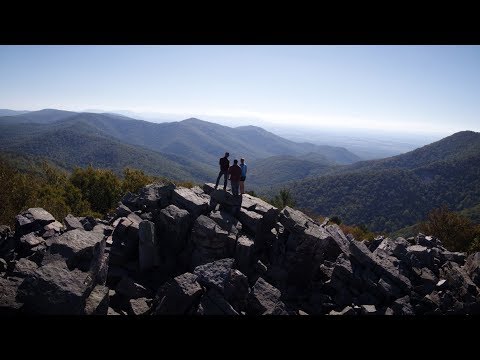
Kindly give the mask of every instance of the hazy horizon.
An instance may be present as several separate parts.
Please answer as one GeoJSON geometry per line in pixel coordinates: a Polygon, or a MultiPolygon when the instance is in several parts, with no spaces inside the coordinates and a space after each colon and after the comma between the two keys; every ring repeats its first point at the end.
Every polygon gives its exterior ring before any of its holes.
{"type": "Polygon", "coordinates": [[[480,131],[480,126],[477,118],[480,108],[480,46],[470,46],[232,46],[228,45],[212,46],[98,46],[49,45],[45,46],[0,46],[0,107],[15,110],[36,110],[47,108],[76,111],[100,109],[106,112],[128,111],[137,114],[137,118],[154,121],[194,117],[209,121],[245,124],[347,130],[357,129],[418,134],[447,135],[464,130],[480,131]],[[166,114],[171,119],[161,119],[166,114]]]}

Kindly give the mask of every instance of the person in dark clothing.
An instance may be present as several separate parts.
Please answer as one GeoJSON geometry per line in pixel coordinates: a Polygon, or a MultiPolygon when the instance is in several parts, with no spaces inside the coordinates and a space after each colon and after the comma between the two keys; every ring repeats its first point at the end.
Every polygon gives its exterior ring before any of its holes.
{"type": "Polygon", "coordinates": [[[230,163],[228,159],[230,153],[226,152],[224,157],[220,158],[219,163],[220,167],[220,171],[216,181],[215,189],[217,189],[220,179],[223,174],[224,178],[224,185],[223,190],[226,190],[227,184],[228,175],[228,171],[230,166],[230,163]]]}
{"type": "Polygon", "coordinates": [[[242,171],[240,181],[240,193],[243,194],[245,193],[244,184],[244,183],[246,179],[247,169],[247,165],[244,158],[241,158],[240,163],[241,161],[240,165],[239,165],[242,171]]]}
{"type": "Polygon", "coordinates": [[[239,194],[239,187],[242,170],[241,169],[239,165],[238,167],[238,161],[236,158],[234,161],[234,165],[229,168],[228,172],[230,176],[232,192],[233,195],[238,196],[239,194]]]}

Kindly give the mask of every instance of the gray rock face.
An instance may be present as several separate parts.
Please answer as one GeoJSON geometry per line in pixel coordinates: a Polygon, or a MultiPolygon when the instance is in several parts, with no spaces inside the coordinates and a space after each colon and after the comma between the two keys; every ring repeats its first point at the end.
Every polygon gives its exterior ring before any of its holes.
{"type": "Polygon", "coordinates": [[[16,282],[0,277],[0,314],[13,313],[17,312],[21,308],[23,304],[16,300],[18,284],[16,282]]]}
{"type": "Polygon", "coordinates": [[[238,311],[242,311],[246,310],[247,303],[247,299],[249,292],[249,287],[248,278],[237,269],[230,269],[229,275],[224,283],[224,290],[223,292],[226,300],[238,311]]]}
{"type": "Polygon", "coordinates": [[[186,273],[176,277],[170,282],[169,282],[161,287],[158,297],[159,301],[154,313],[157,315],[170,315],[185,314],[192,310],[196,310],[196,305],[200,300],[203,290],[199,283],[196,281],[197,276],[191,273],[186,273]]]}
{"type": "Polygon", "coordinates": [[[52,262],[37,268],[32,275],[26,277],[18,288],[17,295],[17,299],[24,303],[25,309],[30,312],[45,314],[70,314],[79,315],[84,313],[85,303],[86,299],[90,293],[94,286],[94,281],[89,274],[76,269],[70,271],[64,262],[52,262]]]}
{"type": "Polygon", "coordinates": [[[149,311],[149,307],[147,303],[146,298],[140,298],[138,299],[133,299],[129,300],[129,307],[128,311],[129,315],[144,315],[149,311]]]}
{"type": "Polygon", "coordinates": [[[147,212],[158,208],[162,209],[168,205],[171,201],[172,193],[175,188],[175,185],[170,183],[166,184],[160,183],[155,183],[146,186],[140,190],[138,195],[127,193],[122,199],[122,203],[131,209],[136,210],[143,210],[147,212]]]}
{"type": "Polygon", "coordinates": [[[284,305],[280,299],[281,295],[280,291],[268,283],[262,278],[260,277],[255,284],[251,292],[248,297],[248,302],[247,306],[250,312],[255,315],[260,315],[274,312],[276,308],[283,308],[284,305]]]}
{"type": "Polygon", "coordinates": [[[251,234],[256,234],[261,222],[263,218],[261,214],[255,213],[257,212],[247,210],[242,207],[237,215],[244,228],[248,230],[251,234]]]}
{"type": "Polygon", "coordinates": [[[378,256],[380,252],[384,251],[383,252],[390,256],[393,256],[400,260],[405,260],[407,257],[407,248],[411,245],[404,238],[400,237],[395,240],[389,238],[385,238],[378,246],[373,253],[378,256]]]}
{"type": "Polygon", "coordinates": [[[191,239],[194,246],[195,247],[192,256],[192,267],[194,267],[233,255],[230,253],[231,249],[235,248],[236,237],[219,227],[214,220],[206,216],[202,215],[195,220],[191,235],[191,239]]]}
{"type": "Polygon", "coordinates": [[[467,258],[465,266],[465,269],[467,273],[471,278],[474,283],[479,287],[480,287],[480,252],[479,252],[472,254],[467,258]]]}
{"type": "Polygon", "coordinates": [[[140,223],[139,228],[139,262],[140,270],[143,271],[150,269],[159,264],[157,253],[155,231],[155,226],[151,221],[145,220],[140,223]]]}
{"type": "Polygon", "coordinates": [[[13,273],[14,276],[17,276],[23,278],[33,274],[34,272],[38,267],[36,263],[25,258],[21,258],[16,262],[15,267],[13,273]]]}
{"type": "Polygon", "coordinates": [[[199,195],[191,189],[180,187],[174,190],[172,196],[172,200],[173,204],[180,208],[187,210],[195,218],[202,214],[206,214],[209,210],[210,197],[205,194],[202,196],[199,195]]]}
{"type": "Polygon", "coordinates": [[[97,273],[105,247],[105,239],[103,234],[95,232],[78,229],[74,229],[59,236],[54,239],[50,247],[50,252],[53,254],[59,254],[66,259],[67,263],[70,268],[78,267],[83,271],[88,271],[92,270],[97,273]]]}
{"type": "Polygon", "coordinates": [[[370,252],[364,243],[356,242],[351,242],[350,245],[351,258],[366,267],[369,267],[381,277],[387,279],[400,289],[403,293],[408,293],[411,288],[411,284],[410,280],[398,272],[398,271],[387,259],[381,259],[370,252]]]}
{"type": "Polygon", "coordinates": [[[92,291],[89,296],[86,300],[86,303],[84,313],[87,315],[107,315],[108,311],[109,303],[109,288],[101,285],[97,285],[92,291]]]}
{"type": "Polygon", "coordinates": [[[222,259],[214,262],[201,265],[196,267],[194,271],[194,275],[197,276],[197,282],[201,285],[207,288],[214,288],[218,291],[223,294],[227,279],[229,278],[234,261],[233,259],[222,259]]]}
{"type": "Polygon", "coordinates": [[[160,241],[163,248],[165,246],[176,254],[186,247],[188,234],[191,228],[192,221],[192,217],[187,210],[181,209],[174,205],[169,205],[160,211],[157,222],[157,226],[161,234],[160,241]]]}
{"type": "Polygon", "coordinates": [[[55,221],[55,218],[48,212],[42,208],[29,208],[28,210],[16,216],[15,227],[15,233],[17,237],[27,234],[34,231],[42,231],[44,226],[55,221]]]}
{"type": "Polygon", "coordinates": [[[254,241],[250,239],[246,236],[242,236],[238,238],[237,243],[235,250],[235,260],[236,266],[241,272],[245,274],[249,274],[253,269],[254,259],[255,261],[254,254],[254,241]]]}

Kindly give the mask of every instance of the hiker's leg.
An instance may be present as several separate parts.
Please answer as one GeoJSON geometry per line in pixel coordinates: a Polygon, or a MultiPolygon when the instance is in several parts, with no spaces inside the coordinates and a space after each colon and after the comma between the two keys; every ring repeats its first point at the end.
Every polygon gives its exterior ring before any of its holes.
{"type": "Polygon", "coordinates": [[[240,193],[243,194],[244,194],[244,181],[240,181],[240,193]]]}
{"type": "Polygon", "coordinates": [[[228,178],[228,173],[226,170],[224,173],[224,190],[226,190],[228,178]]]}
{"type": "Polygon", "coordinates": [[[220,171],[216,181],[215,189],[217,188],[221,177],[223,175],[223,171],[220,171]]]}
{"type": "Polygon", "coordinates": [[[238,182],[231,181],[232,193],[232,194],[236,196],[237,194],[238,196],[238,182]]]}

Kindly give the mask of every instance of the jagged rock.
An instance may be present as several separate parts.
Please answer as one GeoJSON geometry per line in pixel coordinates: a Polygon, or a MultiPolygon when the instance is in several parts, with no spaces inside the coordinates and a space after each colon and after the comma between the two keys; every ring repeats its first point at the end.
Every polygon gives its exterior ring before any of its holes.
{"type": "Polygon", "coordinates": [[[377,236],[371,241],[367,244],[366,244],[368,248],[371,252],[374,252],[379,245],[385,240],[385,237],[383,236],[377,236]]]}
{"type": "Polygon", "coordinates": [[[434,237],[430,236],[424,236],[426,235],[419,233],[415,239],[415,244],[420,245],[428,248],[432,248],[436,247],[441,246],[441,241],[438,239],[434,237]]]}
{"type": "Polygon", "coordinates": [[[257,233],[257,229],[260,225],[261,222],[263,218],[262,215],[259,214],[253,211],[250,211],[243,208],[241,208],[238,214],[238,218],[242,224],[244,229],[247,229],[251,234],[255,234],[257,233]]]}
{"type": "Polygon", "coordinates": [[[107,315],[109,306],[109,288],[101,285],[97,285],[92,291],[86,300],[85,310],[84,311],[86,315],[107,315]]]}
{"type": "Polygon", "coordinates": [[[301,212],[293,209],[287,206],[280,213],[279,221],[288,231],[301,234],[309,227],[316,224],[313,220],[301,212]]]}
{"type": "Polygon", "coordinates": [[[248,313],[255,315],[260,315],[274,312],[275,309],[279,307],[285,307],[280,299],[281,295],[280,291],[268,283],[262,278],[260,277],[256,282],[251,292],[248,296],[248,301],[247,305],[248,313]]]}
{"type": "Polygon", "coordinates": [[[407,254],[407,248],[411,245],[404,238],[398,237],[395,241],[389,238],[385,238],[378,246],[373,252],[375,255],[379,256],[382,251],[391,256],[393,256],[400,260],[406,260],[407,254]]]}
{"type": "Polygon", "coordinates": [[[154,314],[159,315],[165,314],[166,315],[184,314],[192,310],[198,303],[203,292],[202,288],[196,280],[197,276],[191,273],[186,273],[176,277],[162,286],[159,291],[158,298],[158,305],[156,306],[154,314]]]}
{"type": "Polygon", "coordinates": [[[129,299],[136,299],[144,297],[151,297],[151,292],[142,285],[135,282],[129,277],[123,277],[117,285],[115,289],[116,293],[118,293],[124,296],[129,299]]]}
{"type": "Polygon", "coordinates": [[[227,257],[234,254],[229,254],[229,249],[235,248],[234,244],[236,240],[235,236],[231,236],[228,232],[223,230],[211,218],[201,215],[195,220],[191,235],[192,242],[195,247],[192,256],[192,267],[193,267],[227,257]]]}
{"type": "Polygon", "coordinates": [[[350,306],[346,306],[342,311],[338,312],[332,309],[328,315],[355,315],[355,310],[350,306]]]}
{"type": "Polygon", "coordinates": [[[108,309],[107,315],[121,315],[121,314],[117,312],[113,309],[110,306],[108,309]]]}
{"type": "Polygon", "coordinates": [[[116,209],[115,212],[116,218],[124,217],[128,217],[132,212],[132,210],[125,205],[121,203],[120,204],[116,209]]]}
{"type": "Polygon", "coordinates": [[[89,274],[76,269],[70,271],[64,262],[57,261],[48,263],[40,267],[31,275],[27,276],[18,288],[17,295],[17,299],[24,303],[25,309],[29,312],[44,314],[83,314],[86,300],[94,286],[94,281],[89,274]]]}
{"type": "Polygon", "coordinates": [[[225,299],[218,291],[212,288],[205,293],[202,297],[197,312],[198,315],[238,315],[238,313],[225,299]]]}
{"type": "Polygon", "coordinates": [[[141,189],[138,195],[127,193],[122,199],[122,203],[129,207],[131,209],[138,210],[142,210],[147,212],[156,209],[161,209],[169,205],[172,197],[172,193],[175,188],[175,185],[171,183],[154,183],[146,186],[141,189]]]}
{"type": "Polygon", "coordinates": [[[231,192],[222,190],[224,189],[214,190],[214,184],[208,183],[203,185],[203,189],[204,193],[210,196],[213,204],[221,204],[223,208],[232,210],[240,208],[243,200],[243,196],[234,196],[231,192]]]}
{"type": "Polygon", "coordinates": [[[351,258],[358,262],[360,264],[365,267],[369,267],[380,276],[400,289],[403,293],[408,293],[411,288],[410,280],[398,272],[398,270],[394,267],[392,263],[384,259],[379,258],[369,251],[365,244],[358,242],[351,242],[349,247],[351,254],[351,258]]]}
{"type": "Polygon", "coordinates": [[[229,275],[224,283],[224,290],[223,292],[226,300],[237,310],[244,311],[247,305],[247,299],[249,292],[249,287],[248,278],[237,269],[230,269],[229,275]]]}
{"type": "Polygon", "coordinates": [[[202,265],[196,267],[194,271],[194,275],[197,276],[197,282],[203,286],[207,288],[213,288],[217,289],[220,293],[224,293],[226,282],[230,275],[234,260],[230,258],[224,259],[202,265]]]}
{"type": "Polygon", "coordinates": [[[19,277],[24,278],[28,276],[33,274],[34,272],[38,267],[36,263],[25,258],[20,258],[16,263],[14,268],[13,275],[19,277]]]}
{"type": "Polygon", "coordinates": [[[475,252],[477,253],[472,254],[467,258],[466,262],[465,267],[464,267],[467,273],[475,284],[479,287],[480,287],[480,252],[475,252]]]}
{"type": "Polygon", "coordinates": [[[418,294],[425,295],[431,293],[437,284],[438,280],[437,276],[430,270],[427,268],[417,268],[413,267],[412,272],[413,276],[412,277],[415,284],[417,285],[415,289],[418,294]]]}
{"type": "Polygon", "coordinates": [[[375,305],[362,305],[360,306],[361,310],[361,313],[365,315],[374,315],[378,314],[378,310],[376,309],[375,305]]]}
{"type": "Polygon", "coordinates": [[[236,266],[241,272],[245,274],[250,274],[254,260],[254,241],[250,239],[246,236],[242,236],[238,238],[237,243],[235,250],[235,262],[236,266]]]}
{"type": "Polygon", "coordinates": [[[445,261],[449,261],[454,262],[462,266],[465,264],[466,256],[466,254],[461,252],[456,252],[444,251],[443,254],[445,261]]]}
{"type": "Polygon", "coordinates": [[[247,210],[252,211],[262,215],[264,221],[274,224],[279,214],[279,209],[268,203],[256,197],[254,197],[248,194],[243,194],[242,198],[242,202],[241,207],[247,210]]]}
{"type": "Polygon", "coordinates": [[[470,294],[476,296],[478,293],[478,289],[468,275],[464,268],[461,268],[457,263],[448,261],[444,264],[440,270],[440,277],[446,280],[449,289],[455,289],[459,296],[463,298],[467,297],[470,294]]]}
{"type": "Polygon", "coordinates": [[[209,216],[213,220],[217,223],[221,229],[230,233],[236,235],[242,231],[242,226],[241,222],[227,212],[223,211],[212,211],[209,216]]]}
{"type": "Polygon", "coordinates": [[[151,221],[145,220],[140,223],[139,228],[139,262],[140,270],[144,271],[158,265],[158,259],[156,245],[155,226],[151,221]]]}
{"type": "Polygon", "coordinates": [[[394,315],[414,315],[414,313],[410,302],[410,298],[409,296],[405,296],[403,297],[398,299],[391,305],[394,315]]]}
{"type": "Polygon", "coordinates": [[[129,300],[129,304],[128,313],[131,315],[145,315],[149,310],[149,306],[147,303],[146,298],[139,298],[137,299],[131,299],[129,300]]]}
{"type": "Polygon", "coordinates": [[[103,234],[79,229],[74,229],[59,236],[54,239],[50,247],[50,252],[53,254],[59,254],[65,258],[69,267],[73,268],[77,267],[83,271],[94,270],[95,275],[98,271],[98,268],[105,249],[105,240],[103,234]]]}
{"type": "Polygon", "coordinates": [[[181,187],[174,189],[172,196],[172,203],[180,208],[187,210],[195,218],[202,214],[206,214],[209,210],[210,197],[205,194],[201,196],[196,193],[191,189],[181,187]]]}
{"type": "Polygon", "coordinates": [[[77,229],[83,229],[83,225],[80,222],[78,218],[70,214],[68,214],[64,219],[64,223],[67,230],[67,231],[77,229]]]}
{"type": "Polygon", "coordinates": [[[101,233],[102,235],[109,236],[111,235],[114,229],[112,226],[107,225],[99,223],[100,224],[95,225],[91,231],[94,232],[101,233]]]}
{"type": "Polygon", "coordinates": [[[38,251],[40,246],[44,245],[46,240],[42,237],[36,236],[33,232],[27,234],[20,237],[19,242],[19,250],[24,253],[29,254],[34,251],[38,251]]]}
{"type": "Polygon", "coordinates": [[[83,225],[84,230],[89,231],[93,230],[93,229],[97,224],[97,223],[96,219],[90,216],[86,216],[88,217],[79,218],[80,223],[83,225]]]}
{"type": "Polygon", "coordinates": [[[138,259],[139,243],[139,224],[142,220],[136,215],[132,213],[128,218],[122,218],[118,219],[118,224],[116,225],[112,235],[113,244],[110,254],[111,255],[110,260],[113,264],[122,265],[133,259],[138,259]]]}
{"type": "Polygon", "coordinates": [[[159,236],[159,240],[162,246],[165,245],[176,254],[186,247],[188,234],[190,230],[192,222],[192,217],[187,210],[181,209],[174,205],[169,205],[160,211],[157,222],[157,226],[161,235],[159,236]]]}
{"type": "Polygon", "coordinates": [[[15,234],[19,237],[25,234],[43,229],[44,226],[50,223],[55,221],[55,218],[48,212],[42,208],[29,208],[28,210],[16,216],[15,229],[15,234]]]}
{"type": "Polygon", "coordinates": [[[420,268],[427,267],[433,270],[434,260],[434,256],[430,249],[424,246],[418,245],[414,245],[407,248],[407,255],[410,262],[412,266],[420,268]]]}
{"type": "Polygon", "coordinates": [[[5,314],[12,313],[16,313],[21,308],[23,304],[16,299],[18,284],[15,282],[5,278],[0,277],[0,315],[5,314]]]}

